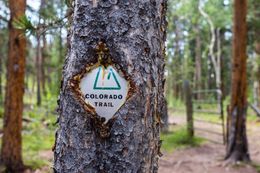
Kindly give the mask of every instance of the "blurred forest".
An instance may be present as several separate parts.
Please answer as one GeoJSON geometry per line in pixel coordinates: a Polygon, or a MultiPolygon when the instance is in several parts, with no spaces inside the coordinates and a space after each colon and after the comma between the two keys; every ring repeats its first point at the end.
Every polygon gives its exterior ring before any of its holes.
{"type": "MultiPolygon", "coordinates": [[[[166,48],[166,66],[165,75],[166,79],[165,90],[165,94],[168,104],[168,115],[174,119],[176,114],[182,114],[185,118],[185,113],[180,113],[179,109],[184,108],[185,98],[185,92],[183,88],[184,79],[190,81],[191,86],[194,91],[201,91],[220,90],[222,94],[223,108],[226,115],[226,107],[230,104],[232,83],[231,77],[232,69],[232,51],[234,2],[231,0],[168,0],[167,22],[168,21],[166,48]]],[[[34,170],[41,169],[41,172],[49,172],[53,158],[51,150],[54,144],[57,115],[56,111],[62,75],[62,68],[65,60],[67,47],[67,35],[71,11],[70,0],[26,0],[26,14],[11,23],[17,28],[26,29],[25,35],[21,34],[20,37],[26,37],[26,48],[25,65],[22,128],[22,159],[24,164],[31,166],[34,170]]],[[[257,108],[260,109],[260,0],[248,0],[247,13],[247,43],[246,52],[247,58],[246,62],[247,66],[247,102],[257,108]]],[[[10,16],[9,2],[15,3],[16,1],[0,0],[0,121],[0,142],[3,135],[3,120],[5,99],[10,99],[5,97],[7,80],[8,45],[10,24],[9,20],[10,16]]],[[[170,152],[173,147],[178,148],[178,145],[168,143],[172,138],[164,134],[162,137],[166,142],[162,149],[166,152],[170,152]]],[[[202,94],[196,94],[195,98],[199,101],[202,100],[213,101],[217,99],[214,95],[206,96],[202,94]]],[[[255,112],[249,109],[249,114],[256,119],[255,112]]],[[[179,129],[175,134],[181,136],[185,136],[179,129]]],[[[202,138],[196,138],[194,143],[201,143],[202,138]]],[[[169,119],[170,131],[174,129],[171,125],[171,121],[169,119]]],[[[204,106],[210,109],[216,109],[209,106],[204,106]]]]}
{"type": "MultiPolygon", "coordinates": [[[[182,88],[181,90],[183,78],[191,81],[196,90],[221,88],[224,99],[228,99],[231,88],[231,68],[232,52],[233,2],[228,0],[210,1],[178,1],[170,0],[168,10],[168,19],[167,56],[167,69],[166,73],[167,77],[167,98],[171,107],[174,100],[183,98],[182,88]]],[[[249,0],[248,5],[247,23],[248,23],[247,64],[248,82],[248,101],[259,105],[259,71],[259,42],[260,38],[259,1],[255,0],[249,0]]]]}

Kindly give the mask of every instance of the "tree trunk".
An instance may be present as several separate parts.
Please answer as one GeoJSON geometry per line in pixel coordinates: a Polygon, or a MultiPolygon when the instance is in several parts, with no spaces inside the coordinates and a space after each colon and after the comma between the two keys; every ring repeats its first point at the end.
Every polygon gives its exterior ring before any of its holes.
{"type": "Polygon", "coordinates": [[[36,58],[36,70],[37,86],[37,106],[40,106],[41,104],[41,86],[42,72],[41,68],[42,66],[41,61],[42,63],[42,56],[41,49],[42,51],[41,47],[40,36],[41,35],[37,34],[37,43],[36,58]]]}
{"type": "Polygon", "coordinates": [[[162,122],[161,127],[161,131],[165,133],[168,132],[169,128],[168,117],[168,111],[167,102],[166,98],[164,98],[161,105],[161,120],[162,122]]]}
{"type": "MultiPolygon", "coordinates": [[[[47,57],[47,46],[46,33],[43,33],[42,36],[42,44],[43,42],[41,49],[41,58],[39,58],[40,62],[40,74],[41,72],[40,77],[41,77],[40,82],[41,87],[43,95],[46,96],[47,92],[46,94],[45,79],[45,60],[47,57]]],[[[44,25],[46,23],[45,18],[45,11],[47,7],[46,8],[47,3],[46,5],[46,0],[41,0],[40,9],[39,8],[40,19],[44,19],[43,20],[44,25]]]]}
{"type": "Polygon", "coordinates": [[[222,54],[222,50],[221,43],[222,45],[221,41],[220,28],[217,28],[216,31],[216,54],[217,52],[216,61],[217,65],[215,66],[217,66],[216,75],[216,88],[220,90],[221,90],[221,82],[222,84],[221,75],[221,66],[222,58],[221,60],[222,54]]]}
{"type": "Polygon", "coordinates": [[[41,60],[41,84],[43,95],[46,96],[47,92],[46,93],[46,88],[45,84],[46,86],[45,82],[46,84],[45,68],[45,61],[47,57],[48,59],[47,46],[47,42],[45,33],[42,35],[43,45],[41,52],[42,55],[40,56],[42,57],[41,60]]]}
{"type": "Polygon", "coordinates": [[[221,45],[221,39],[219,38],[220,34],[220,32],[219,28],[216,29],[212,20],[210,16],[206,13],[202,7],[201,3],[200,1],[199,10],[199,11],[204,18],[205,18],[208,23],[210,27],[211,36],[211,40],[209,46],[209,54],[214,70],[215,76],[216,85],[215,83],[215,88],[220,89],[221,87],[221,52],[222,54],[221,45]],[[217,53],[217,57],[215,54],[217,53]],[[217,52],[214,52],[216,51],[217,49],[217,52]]]}
{"type": "Polygon", "coordinates": [[[25,59],[26,49],[26,39],[23,35],[24,31],[13,28],[12,22],[25,14],[26,0],[20,0],[18,1],[14,0],[10,0],[9,4],[11,16],[8,27],[9,27],[9,35],[7,71],[7,79],[5,101],[4,120],[3,133],[1,154],[1,158],[7,169],[7,172],[17,172],[23,169],[22,153],[21,149],[22,149],[21,145],[22,141],[21,135],[22,125],[23,100],[24,88],[25,59]]]}
{"type": "MultiPolygon", "coordinates": [[[[35,86],[37,82],[36,83],[37,79],[37,72],[35,71],[32,73],[32,91],[31,89],[32,93],[35,93],[35,86]]],[[[34,69],[36,70],[38,69],[34,69]]],[[[36,58],[35,57],[35,59],[36,59],[36,58]]],[[[35,63],[36,63],[36,62],[35,61],[35,63]]]]}
{"type": "Polygon", "coordinates": [[[225,61],[226,54],[225,56],[223,48],[225,45],[225,29],[221,28],[219,32],[220,42],[218,43],[222,43],[220,45],[220,49],[218,50],[220,54],[217,54],[221,56],[219,57],[220,61],[220,79],[221,83],[220,85],[220,89],[222,93],[222,101],[223,103],[223,99],[224,101],[228,93],[226,88],[226,85],[229,85],[225,82],[226,80],[226,76],[224,72],[225,68],[226,60],[225,61]]]}
{"type": "MultiPolygon", "coordinates": [[[[62,28],[60,28],[59,31],[59,36],[58,40],[59,39],[58,43],[59,49],[59,63],[60,65],[58,69],[59,69],[58,76],[57,82],[58,80],[59,82],[62,78],[62,66],[61,66],[64,62],[64,58],[65,60],[63,50],[64,48],[63,47],[62,40],[63,42],[62,35],[62,28]]],[[[57,89],[57,93],[59,94],[59,89],[57,89]]]]}
{"type": "Polygon", "coordinates": [[[164,62],[165,20],[166,0],[142,1],[137,0],[127,1],[94,1],[76,0],[74,6],[73,25],[70,29],[69,35],[68,54],[64,65],[63,78],[59,103],[59,128],[56,135],[56,142],[54,150],[54,171],[59,173],[68,172],[72,173],[85,172],[97,173],[124,172],[158,172],[158,158],[160,146],[159,132],[160,124],[160,104],[163,88],[164,62]],[[128,98],[122,106],[115,114],[113,118],[106,123],[95,113],[95,109],[89,104],[82,101],[77,82],[83,71],[96,67],[99,63],[103,64],[106,59],[101,59],[97,58],[105,53],[96,51],[97,50],[107,50],[106,56],[109,56],[112,64],[117,71],[121,72],[130,83],[128,98]],[[106,44],[108,49],[103,46],[106,44]]]}
{"type": "Polygon", "coordinates": [[[192,94],[192,90],[191,88],[188,80],[185,80],[183,85],[183,89],[185,94],[185,100],[186,114],[187,126],[187,130],[189,138],[193,138],[194,136],[194,126],[193,115],[193,111],[192,94]]]}
{"type": "Polygon", "coordinates": [[[177,99],[181,98],[182,93],[181,86],[180,82],[182,78],[181,73],[182,73],[181,70],[180,66],[181,62],[181,50],[180,46],[181,38],[181,34],[182,34],[178,25],[178,17],[175,16],[173,20],[176,26],[175,27],[174,33],[175,35],[175,42],[174,51],[175,49],[174,57],[172,61],[172,72],[173,76],[172,76],[174,80],[172,81],[173,89],[173,97],[177,99]]]}
{"type": "MultiPolygon", "coordinates": [[[[195,27],[196,39],[196,48],[195,55],[196,53],[195,60],[196,67],[195,70],[195,76],[196,90],[201,90],[202,88],[202,78],[201,80],[202,76],[202,72],[201,55],[201,44],[200,31],[198,23],[195,27]]],[[[197,95],[197,99],[199,100],[201,99],[201,95],[199,92],[197,95]]]]}
{"type": "Polygon", "coordinates": [[[246,68],[246,61],[247,57],[246,53],[247,37],[247,26],[246,22],[247,6],[247,0],[235,0],[234,5],[234,17],[233,40],[233,47],[232,70],[232,82],[231,99],[231,103],[229,108],[228,129],[227,153],[226,158],[233,162],[234,161],[249,161],[250,159],[248,149],[248,145],[246,131],[246,120],[247,100],[246,89],[247,91],[246,68]]]}

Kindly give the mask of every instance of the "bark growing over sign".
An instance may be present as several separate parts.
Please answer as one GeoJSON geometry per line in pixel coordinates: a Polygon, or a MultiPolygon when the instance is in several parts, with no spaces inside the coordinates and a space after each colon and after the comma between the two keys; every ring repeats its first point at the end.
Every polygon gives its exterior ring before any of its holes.
{"type": "Polygon", "coordinates": [[[247,23],[246,25],[247,4],[247,0],[235,0],[234,7],[234,15],[233,42],[232,75],[232,83],[231,104],[229,108],[228,123],[228,130],[227,153],[226,158],[232,161],[249,161],[248,145],[246,133],[246,119],[247,101],[246,91],[247,87],[246,72],[246,61],[247,57],[246,53],[247,23]]]}
{"type": "Polygon", "coordinates": [[[69,35],[69,46],[68,53],[64,67],[63,78],[59,103],[59,128],[56,135],[54,170],[59,173],[68,172],[72,173],[85,172],[157,172],[160,143],[159,136],[160,114],[159,109],[163,95],[159,92],[163,90],[164,61],[165,21],[166,0],[138,1],[140,0],[122,1],[113,0],[107,1],[103,0],[97,1],[96,7],[94,1],[76,0],[74,6],[73,20],[69,35]],[[115,67],[118,71],[122,71],[125,78],[129,80],[132,84],[130,95],[125,103],[108,123],[107,125],[101,124],[98,117],[95,112],[87,111],[71,85],[71,81],[87,67],[90,68],[98,62],[98,56],[96,51],[96,47],[99,42],[104,42],[108,48],[108,52],[115,67]],[[100,135],[102,130],[107,132],[106,136],[100,135]]]}
{"type": "Polygon", "coordinates": [[[1,159],[7,168],[7,172],[15,172],[21,170],[23,167],[21,148],[21,141],[22,119],[23,105],[24,83],[25,61],[26,38],[22,35],[24,31],[15,29],[12,23],[15,19],[18,19],[25,14],[26,2],[25,0],[20,0],[18,1],[14,0],[10,0],[9,4],[11,15],[11,17],[8,25],[9,29],[8,57],[7,68],[7,79],[5,99],[4,122],[1,155],[1,159]]]}

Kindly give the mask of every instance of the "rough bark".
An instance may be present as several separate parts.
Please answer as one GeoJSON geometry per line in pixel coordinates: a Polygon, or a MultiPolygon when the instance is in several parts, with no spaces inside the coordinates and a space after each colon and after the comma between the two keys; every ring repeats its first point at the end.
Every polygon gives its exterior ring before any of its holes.
{"type": "Polygon", "coordinates": [[[234,19],[233,38],[233,42],[232,73],[232,79],[231,102],[228,114],[228,129],[227,148],[227,152],[226,159],[229,159],[231,161],[249,161],[250,159],[248,151],[248,145],[246,131],[246,120],[247,100],[246,89],[247,91],[246,68],[246,61],[247,57],[246,53],[247,37],[247,26],[246,22],[247,6],[247,0],[234,0],[234,19]]]}
{"type": "Polygon", "coordinates": [[[9,30],[8,56],[7,69],[7,79],[5,101],[4,120],[3,133],[1,154],[1,158],[7,169],[7,172],[15,172],[21,170],[23,167],[21,148],[22,138],[21,140],[22,120],[23,105],[24,83],[25,63],[26,41],[25,37],[23,35],[24,31],[15,29],[12,23],[14,20],[24,15],[25,14],[26,2],[25,0],[20,0],[18,1],[14,0],[10,0],[9,5],[11,16],[8,26],[9,30]]]}
{"type": "Polygon", "coordinates": [[[159,108],[162,95],[161,93],[163,84],[165,25],[165,16],[166,0],[139,1],[135,0],[129,1],[106,1],[104,0],[96,1],[96,7],[93,5],[94,1],[76,0],[74,5],[73,22],[69,33],[68,54],[65,63],[63,73],[63,79],[59,103],[59,128],[56,134],[56,142],[54,150],[54,171],[62,173],[67,172],[73,173],[84,172],[98,173],[103,172],[146,172],[158,172],[158,160],[160,144],[159,134],[160,116],[159,108]],[[92,66],[98,62],[98,58],[95,49],[99,42],[106,43],[109,50],[108,53],[115,67],[118,71],[122,71],[131,84],[129,97],[125,103],[107,124],[102,124],[99,117],[93,112],[85,110],[70,84],[71,80],[84,69],[92,66]],[[102,135],[102,130],[107,132],[105,136],[102,135]]]}

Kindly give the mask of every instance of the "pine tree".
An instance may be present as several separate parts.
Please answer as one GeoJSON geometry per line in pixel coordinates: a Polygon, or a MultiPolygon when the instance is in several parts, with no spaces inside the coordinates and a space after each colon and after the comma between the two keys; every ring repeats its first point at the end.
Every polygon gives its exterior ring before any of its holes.
{"type": "Polygon", "coordinates": [[[79,0],[74,2],[74,11],[72,24],[69,34],[69,42],[68,53],[64,67],[63,74],[63,78],[59,103],[59,127],[56,136],[54,167],[55,172],[63,173],[64,172],[94,172],[158,172],[158,161],[160,145],[159,133],[160,123],[160,108],[162,103],[163,97],[164,55],[166,0],[138,1],[140,0],[122,1],[91,1],[79,0]],[[104,69],[107,64],[112,64],[117,71],[130,83],[128,95],[126,101],[110,120],[106,123],[95,113],[95,109],[90,105],[82,100],[81,90],[78,85],[84,73],[95,67],[101,65],[104,69]]]}
{"type": "Polygon", "coordinates": [[[247,89],[246,68],[246,61],[247,57],[246,53],[247,37],[247,25],[246,21],[247,9],[247,0],[234,0],[234,17],[233,36],[233,40],[232,77],[231,102],[229,107],[228,124],[227,154],[226,158],[232,161],[249,161],[250,159],[248,149],[248,145],[246,131],[246,119],[247,101],[247,97],[246,93],[247,89]]]}
{"type": "Polygon", "coordinates": [[[25,15],[26,0],[9,0],[10,16],[10,20],[8,25],[9,29],[9,41],[8,50],[6,90],[5,98],[4,115],[3,135],[2,142],[1,155],[1,159],[7,169],[7,172],[18,172],[23,169],[22,152],[22,137],[21,133],[22,129],[23,98],[24,90],[24,79],[25,67],[26,45],[26,39],[23,34],[25,31],[14,28],[13,22],[18,19],[25,15]]]}

